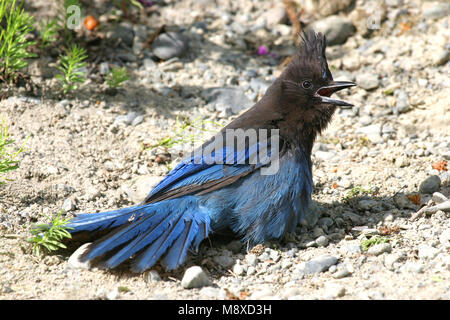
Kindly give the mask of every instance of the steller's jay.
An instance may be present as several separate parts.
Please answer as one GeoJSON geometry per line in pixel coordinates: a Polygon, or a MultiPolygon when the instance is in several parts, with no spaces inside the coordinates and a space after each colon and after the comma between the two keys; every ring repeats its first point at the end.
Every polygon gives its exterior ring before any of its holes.
{"type": "Polygon", "coordinates": [[[160,261],[168,269],[174,269],[183,263],[190,248],[197,250],[200,243],[211,234],[229,229],[243,241],[253,245],[281,237],[286,233],[295,231],[296,224],[307,216],[313,187],[311,153],[314,140],[330,121],[337,106],[348,107],[352,104],[330,98],[333,92],[356,85],[351,82],[333,81],[325,56],[326,40],[322,33],[311,32],[301,34],[302,42],[298,52],[278,79],[270,86],[265,94],[254,106],[232,122],[175,168],[152,190],[141,204],[131,207],[107,212],[76,215],[67,226],[74,228],[70,233],[108,231],[105,235],[91,244],[81,257],[81,261],[96,261],[101,268],[113,268],[132,257],[132,271],[142,272],[160,261]],[[243,131],[246,135],[243,144],[236,143],[243,131]],[[251,132],[256,132],[256,140],[251,138],[251,132]]]}

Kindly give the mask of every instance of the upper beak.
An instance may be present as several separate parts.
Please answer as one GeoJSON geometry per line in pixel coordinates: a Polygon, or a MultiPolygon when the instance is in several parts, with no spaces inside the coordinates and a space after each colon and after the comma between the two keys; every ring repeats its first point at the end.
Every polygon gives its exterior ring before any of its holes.
{"type": "Polygon", "coordinates": [[[332,94],[343,89],[351,87],[356,85],[355,83],[348,81],[334,81],[329,84],[329,85],[321,87],[316,91],[315,95],[320,98],[323,103],[326,103],[335,105],[343,107],[352,107],[353,105],[344,101],[339,100],[330,98],[331,94],[332,94]]]}

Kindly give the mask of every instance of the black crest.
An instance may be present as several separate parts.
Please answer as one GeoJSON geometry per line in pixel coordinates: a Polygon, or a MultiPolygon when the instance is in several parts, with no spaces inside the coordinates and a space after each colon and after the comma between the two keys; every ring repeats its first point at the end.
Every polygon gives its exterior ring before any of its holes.
{"type": "Polygon", "coordinates": [[[330,81],[332,80],[332,76],[328,66],[325,52],[327,43],[325,35],[321,33],[317,33],[312,30],[308,32],[302,31],[300,35],[301,41],[300,47],[297,53],[287,68],[286,73],[291,79],[293,78],[297,80],[301,79],[305,75],[313,75],[315,80],[330,81]]]}

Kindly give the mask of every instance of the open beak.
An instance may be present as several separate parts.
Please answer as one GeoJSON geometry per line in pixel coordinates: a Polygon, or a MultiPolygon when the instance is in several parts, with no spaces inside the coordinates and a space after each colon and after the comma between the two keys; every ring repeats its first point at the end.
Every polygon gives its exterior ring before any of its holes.
{"type": "Polygon", "coordinates": [[[334,81],[329,84],[329,85],[321,87],[316,91],[315,96],[321,99],[322,102],[325,103],[331,104],[343,107],[352,107],[353,105],[344,101],[334,99],[330,98],[331,94],[332,94],[343,89],[351,87],[356,85],[355,83],[348,81],[334,81]]]}

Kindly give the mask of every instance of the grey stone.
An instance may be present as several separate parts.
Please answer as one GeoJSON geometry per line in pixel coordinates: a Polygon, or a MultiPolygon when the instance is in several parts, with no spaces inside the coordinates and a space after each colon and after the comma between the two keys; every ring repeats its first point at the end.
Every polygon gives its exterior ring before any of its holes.
{"type": "Polygon", "coordinates": [[[249,28],[246,26],[242,24],[237,21],[234,21],[230,26],[230,27],[236,34],[243,35],[249,31],[249,28]]]}
{"type": "Polygon", "coordinates": [[[338,260],[336,257],[328,255],[322,255],[305,263],[303,272],[306,274],[320,273],[325,271],[329,269],[329,267],[336,264],[338,260]]]}
{"type": "Polygon", "coordinates": [[[346,277],[352,274],[351,273],[346,267],[340,267],[342,268],[337,268],[337,270],[333,275],[334,278],[339,279],[346,277]]]}
{"type": "Polygon", "coordinates": [[[273,7],[264,12],[261,17],[266,20],[267,25],[270,26],[275,26],[275,25],[283,23],[287,21],[287,16],[285,7],[281,5],[277,5],[273,7]]]}
{"type": "Polygon", "coordinates": [[[137,61],[137,59],[136,55],[131,52],[123,51],[119,52],[116,55],[117,58],[125,62],[133,62],[137,61]]]}
{"type": "Polygon", "coordinates": [[[156,282],[161,280],[161,278],[157,271],[155,270],[149,270],[144,276],[146,282],[156,282]]]}
{"type": "Polygon", "coordinates": [[[259,93],[264,94],[269,86],[270,86],[270,83],[262,79],[258,78],[252,78],[249,84],[252,90],[259,93]]]}
{"type": "Polygon", "coordinates": [[[76,204],[73,198],[67,198],[64,202],[62,206],[62,209],[66,212],[72,211],[72,210],[76,209],[76,204]]]}
{"type": "Polygon", "coordinates": [[[406,112],[410,109],[409,100],[407,93],[403,90],[398,90],[397,97],[397,102],[395,108],[394,113],[399,114],[406,112]]]}
{"type": "Polygon", "coordinates": [[[326,282],[325,285],[324,298],[331,299],[333,299],[344,296],[346,291],[344,286],[342,284],[330,282],[326,282]]]}
{"type": "Polygon", "coordinates": [[[252,105],[252,103],[242,90],[238,88],[208,88],[202,92],[202,96],[206,101],[209,104],[215,105],[216,110],[220,111],[224,108],[230,108],[233,114],[237,114],[243,110],[246,109],[252,105]]]}
{"type": "Polygon", "coordinates": [[[313,235],[316,239],[317,238],[321,236],[325,235],[325,233],[322,228],[318,227],[314,227],[313,231],[313,235]]]}
{"type": "Polygon", "coordinates": [[[79,269],[85,269],[87,270],[91,268],[91,264],[89,260],[85,262],[80,261],[80,256],[87,251],[88,248],[91,243],[86,243],[81,246],[70,256],[68,260],[68,264],[70,268],[79,269]]]}
{"type": "Polygon", "coordinates": [[[144,118],[143,115],[139,115],[135,117],[131,123],[132,126],[135,126],[143,122],[144,118]]]}
{"type": "Polygon", "coordinates": [[[188,268],[185,272],[181,282],[182,287],[186,289],[195,288],[199,288],[211,285],[211,282],[206,274],[202,269],[202,268],[198,266],[195,266],[188,268]]]}
{"type": "Polygon", "coordinates": [[[334,221],[330,218],[328,217],[324,217],[320,219],[319,220],[317,224],[320,226],[325,226],[329,227],[333,225],[334,221]]]}
{"type": "Polygon", "coordinates": [[[258,262],[258,257],[254,254],[247,254],[246,257],[246,261],[249,266],[256,266],[258,262]]]}
{"type": "Polygon", "coordinates": [[[176,57],[181,57],[186,51],[188,47],[188,43],[186,37],[179,33],[173,32],[170,32],[161,34],[153,41],[152,46],[152,50],[155,55],[159,58],[163,60],[167,60],[176,57]]]}
{"type": "Polygon", "coordinates": [[[325,236],[321,236],[319,237],[315,240],[316,244],[320,247],[324,247],[328,245],[329,241],[327,237],[325,236]]]}
{"type": "Polygon", "coordinates": [[[124,115],[120,115],[116,117],[113,123],[113,125],[117,125],[122,123],[125,124],[129,125],[135,123],[137,123],[135,125],[143,121],[143,117],[136,112],[132,111],[131,111],[124,115]],[[137,118],[139,119],[135,121],[137,122],[134,122],[136,118],[137,118]],[[138,118],[140,116],[142,117],[140,118],[138,118]]]}
{"type": "Polygon", "coordinates": [[[215,262],[224,268],[228,268],[232,266],[234,263],[234,259],[230,257],[225,255],[220,255],[222,256],[215,256],[213,259],[215,262]]]}
{"type": "Polygon", "coordinates": [[[357,85],[358,83],[358,87],[360,87],[368,91],[371,90],[378,88],[379,84],[379,82],[378,75],[374,73],[362,73],[357,75],[356,80],[357,85]]]}
{"type": "Polygon", "coordinates": [[[358,243],[349,243],[351,244],[346,244],[341,247],[341,252],[345,254],[360,254],[362,251],[361,245],[358,243]]]}
{"type": "Polygon", "coordinates": [[[242,276],[242,275],[246,274],[247,269],[243,266],[239,264],[235,264],[233,268],[233,273],[238,276],[242,276]]]}
{"type": "Polygon", "coordinates": [[[378,206],[378,202],[374,200],[367,200],[363,199],[358,202],[358,205],[359,209],[366,211],[369,211],[377,206],[378,206]]]}
{"type": "Polygon", "coordinates": [[[439,177],[440,176],[434,175],[427,178],[423,181],[421,183],[419,187],[419,191],[420,193],[429,194],[439,191],[441,182],[441,181],[439,177]]]}
{"type": "Polygon", "coordinates": [[[446,197],[442,194],[438,192],[434,192],[432,196],[432,199],[434,203],[439,204],[444,202],[448,200],[447,197],[446,197]]]}
{"type": "Polygon", "coordinates": [[[116,41],[120,41],[129,47],[133,46],[134,37],[134,33],[133,29],[129,24],[125,23],[118,25],[112,30],[107,33],[107,38],[115,42],[116,41]]]}
{"type": "Polygon", "coordinates": [[[405,194],[401,193],[397,193],[394,197],[394,202],[396,206],[400,209],[408,208],[411,207],[411,202],[405,194]]]}
{"type": "Polygon", "coordinates": [[[371,125],[359,128],[356,131],[356,133],[360,133],[365,135],[372,143],[378,143],[382,141],[381,132],[381,128],[382,128],[381,124],[375,124],[371,125]]]}
{"type": "Polygon", "coordinates": [[[445,64],[449,61],[450,57],[450,49],[446,48],[443,48],[443,49],[432,54],[432,61],[433,65],[438,66],[444,65],[445,64]]]}
{"type": "Polygon", "coordinates": [[[288,259],[283,259],[281,263],[281,268],[284,269],[289,269],[292,265],[292,261],[291,261],[288,259]]]}
{"type": "Polygon", "coordinates": [[[157,66],[155,62],[151,59],[149,58],[145,58],[143,61],[143,65],[144,69],[148,71],[152,71],[157,68],[157,66]]]}
{"type": "Polygon", "coordinates": [[[281,257],[280,253],[276,250],[270,250],[269,256],[271,260],[275,261],[273,262],[277,262],[279,261],[281,257]]]}
{"type": "Polygon", "coordinates": [[[247,271],[247,275],[249,276],[255,274],[256,272],[256,268],[252,266],[251,266],[249,267],[248,267],[247,271]]]}
{"type": "Polygon", "coordinates": [[[394,268],[394,264],[398,262],[399,262],[405,258],[405,254],[401,253],[391,253],[393,254],[389,254],[385,255],[384,260],[384,264],[389,270],[393,270],[394,268]]]}
{"type": "Polygon", "coordinates": [[[435,258],[439,252],[440,251],[436,248],[432,247],[428,245],[423,244],[418,246],[418,255],[420,259],[429,260],[431,260],[435,258]]]}
{"type": "Polygon", "coordinates": [[[379,244],[376,244],[369,248],[367,252],[369,255],[373,255],[377,256],[384,253],[388,253],[392,251],[392,247],[390,243],[383,243],[379,244]]]}
{"type": "Polygon", "coordinates": [[[423,273],[424,269],[424,265],[420,263],[412,262],[407,262],[404,266],[404,270],[408,271],[406,272],[419,273],[423,273]]]}
{"type": "Polygon", "coordinates": [[[364,223],[365,219],[359,215],[352,212],[344,212],[342,215],[343,218],[349,220],[354,224],[358,225],[362,225],[364,223]]]}
{"type": "Polygon", "coordinates": [[[226,299],[226,292],[222,289],[211,287],[205,287],[200,290],[199,294],[206,297],[215,299],[224,300],[226,299]]]}
{"type": "Polygon", "coordinates": [[[394,163],[396,167],[400,168],[409,166],[409,162],[406,156],[400,156],[396,158],[394,163]]]}
{"type": "Polygon", "coordinates": [[[321,32],[326,35],[327,43],[331,46],[345,43],[347,39],[355,33],[356,29],[350,20],[340,16],[335,15],[327,17],[321,20],[316,21],[311,24],[311,28],[317,32],[321,32]]]}
{"type": "Polygon", "coordinates": [[[440,2],[434,6],[423,11],[423,17],[429,19],[439,19],[446,16],[450,14],[450,4],[448,3],[440,2]]]}

